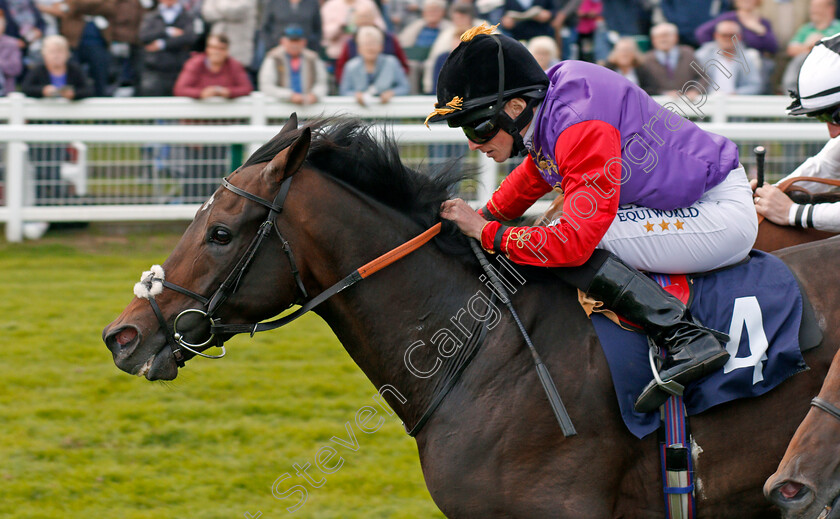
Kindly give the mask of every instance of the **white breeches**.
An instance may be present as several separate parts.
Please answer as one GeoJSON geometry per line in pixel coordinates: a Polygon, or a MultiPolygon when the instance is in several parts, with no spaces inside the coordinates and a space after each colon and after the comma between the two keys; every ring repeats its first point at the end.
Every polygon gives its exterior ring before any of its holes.
{"type": "Polygon", "coordinates": [[[656,210],[630,204],[621,206],[614,221],[598,246],[613,253],[635,268],[646,271],[670,274],[702,272],[734,264],[745,258],[755,242],[758,225],[751,190],[743,167],[738,167],[730,172],[723,182],[708,191],[692,206],[671,211],[656,210]]]}

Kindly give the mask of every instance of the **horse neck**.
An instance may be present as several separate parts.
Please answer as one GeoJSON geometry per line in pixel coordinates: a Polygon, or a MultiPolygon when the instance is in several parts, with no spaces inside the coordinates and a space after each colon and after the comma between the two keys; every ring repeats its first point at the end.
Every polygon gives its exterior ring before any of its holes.
{"type": "MultiPolygon", "coordinates": [[[[436,331],[454,326],[450,319],[465,307],[470,297],[483,287],[478,279],[479,273],[456,258],[443,254],[432,242],[326,301],[316,311],[328,324],[356,363],[406,424],[413,425],[427,408],[442,375],[420,378],[409,371],[404,359],[407,348],[418,341],[425,343],[411,355],[415,366],[433,367],[440,356],[429,340],[436,331]]],[[[321,179],[319,187],[305,186],[305,192],[318,194],[303,200],[307,213],[327,216],[302,222],[307,239],[305,258],[307,281],[316,287],[313,293],[317,294],[362,265],[403,243],[425,230],[398,211],[354,193],[335,183],[321,179]]],[[[312,175],[307,175],[307,183],[312,181],[312,175]]]]}

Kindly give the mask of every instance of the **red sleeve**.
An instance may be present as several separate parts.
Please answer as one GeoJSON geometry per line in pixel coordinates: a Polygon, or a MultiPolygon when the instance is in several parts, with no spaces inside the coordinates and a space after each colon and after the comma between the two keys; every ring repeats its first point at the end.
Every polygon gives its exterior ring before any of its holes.
{"type": "Polygon", "coordinates": [[[242,65],[237,61],[232,58],[229,58],[230,69],[232,77],[232,84],[229,89],[230,93],[230,98],[235,98],[245,96],[249,94],[253,91],[253,87],[247,73],[242,65]]]}
{"type": "Polygon", "coordinates": [[[198,55],[189,59],[184,65],[177,79],[173,89],[173,95],[199,99],[202,88],[201,82],[200,69],[203,65],[203,55],[198,55]]]}
{"type": "Polygon", "coordinates": [[[551,186],[543,179],[529,155],[525,160],[510,173],[502,182],[486,205],[483,211],[487,211],[496,219],[502,221],[508,221],[519,217],[539,198],[552,190],[551,186]]]}
{"type": "Polygon", "coordinates": [[[580,266],[589,258],[614,220],[619,204],[619,191],[620,165],[611,160],[621,156],[619,131],[604,121],[586,121],[570,127],[559,136],[555,146],[555,156],[558,160],[558,170],[563,176],[562,187],[565,194],[562,216],[556,224],[543,227],[506,227],[497,222],[490,222],[483,229],[481,239],[482,245],[485,249],[503,253],[515,263],[538,266],[551,267],[580,266]]]}

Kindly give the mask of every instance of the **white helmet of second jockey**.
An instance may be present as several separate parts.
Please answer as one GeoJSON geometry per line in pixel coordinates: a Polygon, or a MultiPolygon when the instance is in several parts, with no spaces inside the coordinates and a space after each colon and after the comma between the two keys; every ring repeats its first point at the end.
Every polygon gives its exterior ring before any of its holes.
{"type": "Polygon", "coordinates": [[[803,63],[798,76],[796,91],[789,92],[795,101],[787,108],[790,115],[804,115],[815,118],[823,122],[840,125],[840,32],[830,37],[825,38],[818,42],[810,52],[803,63]]]}

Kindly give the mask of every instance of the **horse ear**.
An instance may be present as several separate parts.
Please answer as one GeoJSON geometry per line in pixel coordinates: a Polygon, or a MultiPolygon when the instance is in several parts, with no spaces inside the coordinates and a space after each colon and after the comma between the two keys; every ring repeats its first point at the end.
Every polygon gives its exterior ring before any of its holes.
{"type": "Polygon", "coordinates": [[[306,158],[311,142],[311,128],[305,127],[301,132],[300,136],[288,147],[278,153],[264,169],[263,173],[268,176],[279,182],[295,173],[299,170],[306,158]]]}
{"type": "Polygon", "coordinates": [[[281,134],[292,130],[296,130],[298,126],[298,119],[295,111],[290,116],[288,120],[282,128],[279,133],[281,134]]]}

